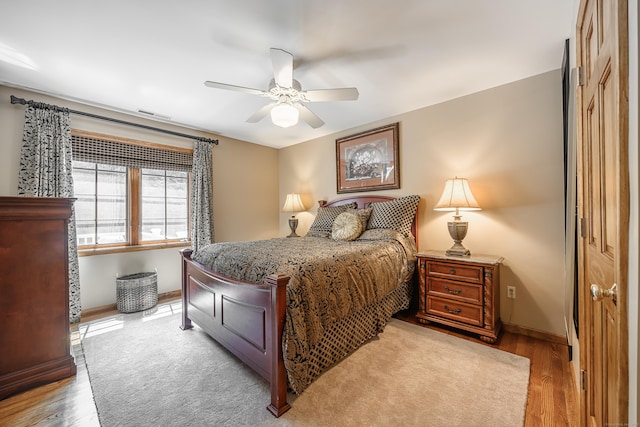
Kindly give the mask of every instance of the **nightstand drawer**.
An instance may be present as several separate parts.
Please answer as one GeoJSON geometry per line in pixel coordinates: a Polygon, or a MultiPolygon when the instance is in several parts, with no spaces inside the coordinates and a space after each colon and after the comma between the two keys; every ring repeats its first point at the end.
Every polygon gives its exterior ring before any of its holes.
{"type": "Polygon", "coordinates": [[[483,326],[483,307],[435,297],[427,296],[427,313],[438,316],[473,325],[479,326],[483,326]]]}
{"type": "Polygon", "coordinates": [[[451,281],[443,279],[428,277],[428,283],[427,287],[429,295],[440,296],[446,298],[454,299],[465,302],[478,304],[482,304],[483,286],[474,284],[457,281],[451,281]]]}
{"type": "Polygon", "coordinates": [[[483,282],[483,266],[465,265],[461,265],[453,263],[439,262],[427,262],[427,274],[430,276],[435,276],[448,278],[454,280],[463,280],[475,283],[482,284],[483,282]]]}

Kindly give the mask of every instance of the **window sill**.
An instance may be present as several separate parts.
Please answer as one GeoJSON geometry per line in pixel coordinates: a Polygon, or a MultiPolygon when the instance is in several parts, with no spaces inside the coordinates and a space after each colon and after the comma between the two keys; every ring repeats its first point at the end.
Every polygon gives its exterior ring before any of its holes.
{"type": "Polygon", "coordinates": [[[170,243],[148,244],[143,245],[127,246],[101,248],[79,249],[78,254],[79,257],[120,253],[132,252],[172,248],[191,247],[191,242],[172,242],[170,243]]]}

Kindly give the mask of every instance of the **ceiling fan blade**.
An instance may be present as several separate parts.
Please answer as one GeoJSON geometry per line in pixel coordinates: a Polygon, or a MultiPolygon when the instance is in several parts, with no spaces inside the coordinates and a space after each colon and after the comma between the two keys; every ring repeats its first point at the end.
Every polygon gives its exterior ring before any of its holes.
{"type": "Polygon", "coordinates": [[[205,86],[213,88],[220,89],[235,91],[246,93],[263,96],[265,95],[265,91],[257,89],[250,88],[211,81],[205,81],[204,84],[205,86]]]}
{"type": "Polygon", "coordinates": [[[308,124],[314,129],[322,126],[324,123],[319,117],[305,106],[301,104],[297,103],[294,104],[296,108],[299,112],[300,118],[308,124]]]}
{"type": "Polygon", "coordinates": [[[274,102],[269,104],[268,104],[263,107],[246,120],[247,122],[252,123],[257,123],[270,113],[270,111],[278,104],[274,102]]]}
{"type": "Polygon", "coordinates": [[[270,50],[275,82],[282,87],[288,88],[292,87],[293,79],[293,56],[292,54],[281,49],[271,48],[270,50]]]}
{"type": "Polygon", "coordinates": [[[310,90],[301,92],[304,97],[310,102],[321,102],[334,101],[353,100],[357,100],[359,96],[359,91],[355,88],[338,88],[336,89],[328,89],[310,90]]]}

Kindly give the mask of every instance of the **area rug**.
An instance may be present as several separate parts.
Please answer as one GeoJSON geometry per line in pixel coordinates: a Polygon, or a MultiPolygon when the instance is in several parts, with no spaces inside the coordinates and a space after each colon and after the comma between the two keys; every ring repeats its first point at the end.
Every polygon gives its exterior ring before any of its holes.
{"type": "Polygon", "coordinates": [[[394,319],[385,327],[384,332],[322,375],[300,396],[289,395],[292,409],[277,420],[265,409],[270,400],[268,383],[199,329],[180,331],[180,304],[160,306],[152,312],[121,315],[81,325],[80,330],[83,349],[100,421],[103,427],[120,426],[464,426],[523,426],[526,407],[530,366],[529,359],[394,319]]]}

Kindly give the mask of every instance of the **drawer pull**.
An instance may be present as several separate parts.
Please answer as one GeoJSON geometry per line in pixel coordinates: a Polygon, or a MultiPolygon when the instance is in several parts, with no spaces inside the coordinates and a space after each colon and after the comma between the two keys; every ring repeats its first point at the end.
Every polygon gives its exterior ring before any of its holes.
{"type": "Polygon", "coordinates": [[[449,305],[444,305],[444,308],[451,314],[458,314],[463,310],[460,308],[455,309],[457,310],[452,310],[447,306],[449,305]]]}
{"type": "Polygon", "coordinates": [[[446,284],[444,287],[445,291],[446,290],[450,293],[456,295],[461,293],[463,289],[459,288],[456,290],[454,290],[450,289],[446,284]]]}
{"type": "Polygon", "coordinates": [[[456,270],[452,268],[449,270],[450,275],[451,274],[454,275],[456,274],[456,270]]]}

